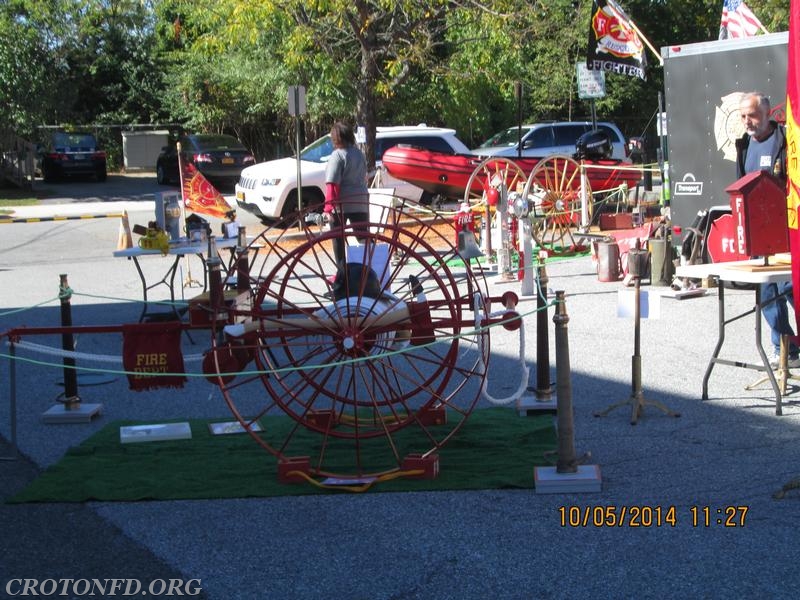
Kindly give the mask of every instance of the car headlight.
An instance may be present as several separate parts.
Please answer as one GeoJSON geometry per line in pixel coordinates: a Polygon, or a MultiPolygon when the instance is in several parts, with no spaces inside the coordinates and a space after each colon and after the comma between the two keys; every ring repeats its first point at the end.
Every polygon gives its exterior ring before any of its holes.
{"type": "Polygon", "coordinates": [[[280,183],[281,179],[279,178],[265,178],[261,180],[261,185],[264,186],[276,186],[280,183]]]}

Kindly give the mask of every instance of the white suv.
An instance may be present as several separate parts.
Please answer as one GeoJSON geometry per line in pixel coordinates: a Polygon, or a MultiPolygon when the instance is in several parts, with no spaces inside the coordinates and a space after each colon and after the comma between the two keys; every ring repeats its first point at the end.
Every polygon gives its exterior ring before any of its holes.
{"type": "MultiPolygon", "coordinates": [[[[266,223],[282,218],[297,210],[297,161],[293,157],[259,163],[243,170],[235,189],[238,206],[255,215],[266,223]]],[[[380,158],[388,148],[401,144],[405,144],[445,153],[469,153],[468,148],[457,138],[453,129],[420,126],[378,127],[376,134],[376,166],[380,167],[380,158]]],[[[330,136],[325,135],[301,151],[302,207],[321,206],[324,201],[326,163],[333,151],[330,136]]],[[[382,176],[381,188],[394,188],[397,196],[424,203],[423,190],[407,182],[395,179],[384,172],[382,176]]]]}
{"type": "MultiPolygon", "coordinates": [[[[521,129],[522,157],[543,157],[553,154],[573,155],[576,151],[576,141],[581,135],[592,130],[592,122],[554,122],[523,125],[521,129]]],[[[494,135],[470,153],[481,156],[500,156],[512,158],[519,156],[518,148],[521,133],[516,125],[494,135]]],[[[623,160],[627,158],[627,145],[624,137],[616,125],[609,122],[598,122],[597,128],[609,134],[613,149],[612,158],[623,160]]]]}

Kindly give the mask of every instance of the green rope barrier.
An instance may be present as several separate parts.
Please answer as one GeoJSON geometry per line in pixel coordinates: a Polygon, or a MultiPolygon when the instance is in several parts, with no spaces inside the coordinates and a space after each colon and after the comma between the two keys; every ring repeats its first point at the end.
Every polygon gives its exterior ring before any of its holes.
{"type": "Polygon", "coordinates": [[[60,296],[57,296],[48,300],[38,303],[28,307],[23,307],[3,312],[0,312],[0,318],[6,316],[15,314],[38,308],[47,304],[60,300],[60,296]]]}
{"type": "MultiPolygon", "coordinates": [[[[319,365],[313,365],[272,369],[242,371],[221,373],[222,376],[231,375],[239,376],[248,375],[268,375],[312,371],[337,367],[356,365],[376,359],[369,356],[319,365]]],[[[38,366],[62,369],[68,368],[80,372],[85,372],[124,376],[138,374],[124,369],[110,369],[87,367],[80,367],[76,365],[68,365],[3,353],[0,353],[0,358],[4,358],[38,366]]],[[[458,339],[473,337],[498,326],[503,326],[508,320],[502,320],[496,323],[483,327],[474,328],[461,334],[444,336],[426,344],[414,346],[412,350],[417,350],[458,339]]],[[[209,377],[204,373],[183,373],[148,373],[148,376],[164,376],[209,377]]],[[[542,307],[517,315],[521,319],[527,317],[555,305],[555,300],[551,300],[542,307]]],[[[405,348],[396,350],[380,353],[380,358],[384,358],[399,355],[410,351],[412,349],[405,348]]]]}

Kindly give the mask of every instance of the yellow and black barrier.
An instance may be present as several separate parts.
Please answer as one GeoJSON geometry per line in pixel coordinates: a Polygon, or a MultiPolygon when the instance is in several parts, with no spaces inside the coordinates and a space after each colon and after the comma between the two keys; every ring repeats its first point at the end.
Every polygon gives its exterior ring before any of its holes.
{"type": "Polygon", "coordinates": [[[14,218],[7,215],[0,215],[0,224],[21,223],[29,223],[74,220],[81,220],[101,218],[120,218],[124,215],[121,213],[110,213],[108,214],[76,215],[70,216],[35,217],[21,218],[14,218]]]}

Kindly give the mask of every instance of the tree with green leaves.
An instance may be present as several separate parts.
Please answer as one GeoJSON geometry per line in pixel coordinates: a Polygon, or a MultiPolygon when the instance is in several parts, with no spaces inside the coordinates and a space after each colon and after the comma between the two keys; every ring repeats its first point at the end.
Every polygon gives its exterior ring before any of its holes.
{"type": "Polygon", "coordinates": [[[55,16],[65,5],[57,1],[35,2],[28,0],[10,0],[0,4],[0,126],[16,131],[19,135],[33,137],[37,126],[55,117],[58,112],[63,92],[58,84],[67,74],[67,66],[62,49],[64,24],[55,16]]]}

